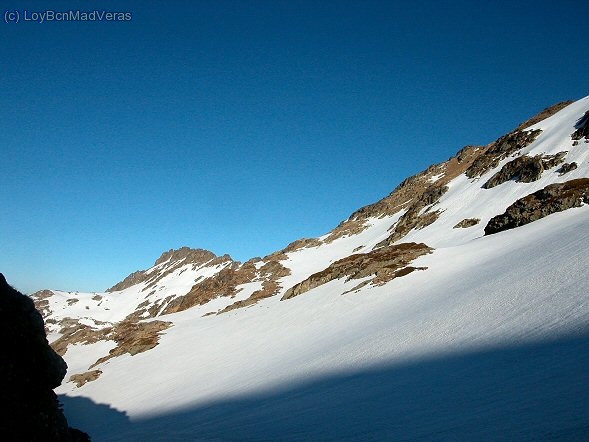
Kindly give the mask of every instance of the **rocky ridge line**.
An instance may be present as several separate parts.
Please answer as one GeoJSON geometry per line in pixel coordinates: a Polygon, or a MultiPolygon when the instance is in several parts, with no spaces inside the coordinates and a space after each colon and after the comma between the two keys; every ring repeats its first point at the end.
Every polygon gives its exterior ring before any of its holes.
{"type": "Polygon", "coordinates": [[[224,263],[234,262],[229,255],[225,255],[218,257],[213,253],[207,250],[201,249],[192,249],[187,247],[183,247],[177,250],[171,249],[161,255],[150,269],[138,271],[131,274],[122,281],[107,289],[107,292],[121,291],[125,289],[141,283],[146,283],[145,290],[155,286],[162,278],[183,266],[189,264],[193,264],[193,268],[207,264],[214,265],[224,263]],[[154,267],[161,266],[169,261],[165,272],[160,272],[154,271],[154,267]]]}

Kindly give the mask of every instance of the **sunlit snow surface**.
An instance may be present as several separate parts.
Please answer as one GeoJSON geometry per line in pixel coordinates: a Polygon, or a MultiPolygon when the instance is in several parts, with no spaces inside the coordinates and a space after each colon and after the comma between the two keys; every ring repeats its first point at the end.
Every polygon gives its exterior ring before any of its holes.
{"type": "MultiPolygon", "coordinates": [[[[551,169],[537,182],[528,184],[509,182],[482,192],[481,186],[498,168],[477,180],[457,177],[437,206],[444,211],[439,220],[425,229],[412,232],[402,241],[423,241],[437,250],[418,259],[412,265],[428,267],[380,287],[366,286],[357,292],[341,295],[359,283],[336,280],[287,301],[275,296],[250,307],[215,316],[202,316],[225,306],[226,300],[159,318],[175,324],[160,338],[160,344],[148,352],[114,358],[101,365],[102,377],[79,388],[68,382],[59,388],[70,423],[89,432],[95,441],[110,440],[589,440],[589,206],[552,215],[518,228],[483,238],[484,224],[514,201],[551,183],[589,176],[589,144],[571,145],[572,124],[589,108],[587,97],[537,125],[545,131],[526,150],[532,153],[569,151],[566,162],[577,161],[579,168],[559,179],[551,169]],[[481,224],[467,229],[452,229],[459,220],[471,217],[481,218],[481,224]]],[[[400,214],[370,221],[370,228],[358,235],[290,253],[283,263],[292,273],[281,280],[283,290],[357,249],[367,251],[388,235],[387,229],[399,218],[400,214]]],[[[85,367],[91,359],[77,346],[64,355],[70,367],[85,367]]],[[[260,287],[259,283],[246,283],[236,299],[243,299],[260,287]]],[[[96,347],[96,355],[109,349],[96,347]]],[[[81,315],[86,306],[80,301],[81,315]]]]}

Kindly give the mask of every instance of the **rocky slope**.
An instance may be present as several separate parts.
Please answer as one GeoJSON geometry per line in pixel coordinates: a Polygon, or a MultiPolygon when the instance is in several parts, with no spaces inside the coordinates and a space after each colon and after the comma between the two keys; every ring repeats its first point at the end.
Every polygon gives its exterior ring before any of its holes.
{"type": "Polygon", "coordinates": [[[114,358],[148,352],[158,346],[159,340],[174,327],[176,315],[189,310],[201,317],[231,314],[265,300],[285,303],[324,286],[334,287],[334,293],[343,294],[353,291],[362,294],[370,287],[385,286],[418,270],[429,271],[420,261],[424,255],[436,254],[436,250],[468,243],[489,234],[526,224],[555,212],[587,204],[586,181],[589,176],[588,97],[576,102],[563,102],[545,110],[487,146],[465,146],[453,157],[403,181],[390,195],[375,203],[360,209],[330,232],[319,238],[299,240],[268,256],[239,263],[226,256],[218,257],[207,251],[184,248],[165,252],[150,269],[133,273],[104,293],[72,293],[48,290],[33,295],[38,309],[43,313],[51,342],[55,349],[67,359],[69,353],[89,348],[85,362],[69,372],[71,386],[81,387],[100,378],[104,366],[114,358]],[[352,281],[353,286],[339,287],[337,281],[352,281]]]}

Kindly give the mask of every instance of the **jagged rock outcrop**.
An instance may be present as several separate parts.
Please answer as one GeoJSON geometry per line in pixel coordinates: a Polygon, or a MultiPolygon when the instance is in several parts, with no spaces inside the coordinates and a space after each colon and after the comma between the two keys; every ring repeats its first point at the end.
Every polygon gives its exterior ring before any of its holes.
{"type": "Polygon", "coordinates": [[[540,179],[544,171],[563,163],[567,153],[568,152],[564,151],[553,155],[537,155],[533,157],[525,155],[518,157],[507,163],[483,185],[483,188],[488,189],[492,188],[511,180],[518,182],[528,183],[536,181],[540,179]]]}
{"type": "Polygon", "coordinates": [[[499,165],[500,161],[517,152],[532,143],[542,131],[537,129],[532,131],[516,130],[500,138],[489,146],[484,153],[477,157],[469,168],[465,172],[468,178],[473,178],[479,177],[499,165]]]}
{"type": "Polygon", "coordinates": [[[0,434],[4,440],[25,441],[88,441],[89,437],[80,431],[69,428],[53,389],[60,385],[66,373],[67,367],[65,362],[48,344],[41,314],[36,310],[32,300],[9,286],[2,274],[0,274],[0,325],[4,343],[4,352],[0,366],[0,387],[3,405],[0,434]]]}
{"type": "Polygon", "coordinates": [[[129,354],[132,356],[149,350],[158,345],[161,333],[172,325],[170,322],[162,321],[148,321],[144,322],[122,321],[110,329],[104,329],[97,332],[100,333],[108,330],[108,335],[103,338],[103,340],[112,340],[116,342],[116,347],[111,350],[108,355],[97,360],[90,368],[95,367],[104,362],[114,357],[120,356],[124,354],[129,354]]]}
{"type": "Polygon", "coordinates": [[[561,176],[566,174],[576,169],[577,169],[578,166],[576,162],[572,162],[570,163],[564,163],[560,168],[558,171],[559,175],[561,176]]]}
{"type": "Polygon", "coordinates": [[[589,110],[579,120],[575,126],[576,130],[570,137],[574,140],[578,140],[583,139],[589,140],[589,110]]]}
{"type": "Polygon", "coordinates": [[[74,383],[75,383],[78,388],[81,387],[87,383],[95,380],[99,378],[102,373],[102,370],[92,370],[87,372],[79,374],[75,374],[71,376],[69,380],[74,383]]]}
{"type": "Polygon", "coordinates": [[[287,300],[336,279],[346,278],[346,281],[368,277],[373,277],[368,281],[364,281],[353,289],[357,289],[369,283],[376,285],[383,284],[397,277],[403,276],[421,268],[408,266],[412,261],[423,254],[430,253],[433,249],[422,243],[404,243],[385,247],[363,254],[354,254],[337,261],[322,271],[314,274],[286,291],[281,300],[287,300]]]}
{"type": "Polygon", "coordinates": [[[462,220],[453,227],[454,229],[459,228],[468,228],[477,225],[480,221],[480,219],[476,218],[467,218],[462,220]]]}
{"type": "Polygon", "coordinates": [[[431,206],[438,202],[442,195],[448,191],[448,186],[430,186],[427,190],[417,197],[413,203],[399,219],[396,224],[392,227],[392,232],[387,239],[379,243],[376,247],[381,247],[391,245],[405,236],[412,230],[417,229],[421,229],[435,222],[441,213],[439,210],[431,210],[431,206]]]}
{"type": "Polygon", "coordinates": [[[551,214],[572,208],[579,207],[584,204],[589,204],[589,178],[582,178],[561,183],[551,184],[540,190],[524,197],[518,200],[506,209],[505,213],[493,217],[488,223],[484,230],[486,236],[492,234],[524,225],[542,218],[551,214]]]}

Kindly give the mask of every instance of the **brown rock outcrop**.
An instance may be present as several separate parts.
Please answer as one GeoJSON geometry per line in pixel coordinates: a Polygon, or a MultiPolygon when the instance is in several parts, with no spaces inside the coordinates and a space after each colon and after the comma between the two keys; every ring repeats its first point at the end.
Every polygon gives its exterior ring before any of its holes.
{"type": "Polygon", "coordinates": [[[224,268],[214,275],[194,285],[186,295],[177,297],[168,304],[162,313],[167,314],[182,311],[197,305],[202,305],[220,296],[226,296],[231,297],[235,296],[237,286],[251,281],[255,275],[256,271],[255,264],[249,261],[240,266],[238,263],[234,263],[224,268]]]}
{"type": "Polygon", "coordinates": [[[560,176],[564,175],[576,169],[577,169],[578,166],[576,162],[572,162],[570,163],[564,163],[558,171],[560,176]]]}
{"type": "Polygon", "coordinates": [[[490,170],[498,166],[500,161],[517,152],[532,143],[542,131],[537,129],[529,131],[516,130],[500,138],[489,146],[483,153],[477,157],[469,168],[465,172],[468,178],[473,178],[479,177],[490,170]]]}
{"type": "Polygon", "coordinates": [[[397,222],[392,228],[392,232],[387,239],[378,243],[376,247],[381,247],[391,245],[405,236],[412,230],[417,229],[421,229],[435,222],[441,213],[439,210],[431,210],[431,206],[438,202],[441,197],[448,190],[448,186],[431,186],[414,200],[405,213],[401,216],[397,222]]]}
{"type": "Polygon", "coordinates": [[[69,381],[75,383],[78,388],[89,382],[93,381],[99,378],[102,373],[102,370],[94,370],[79,374],[75,374],[70,377],[69,381]]]}
{"type": "Polygon", "coordinates": [[[254,281],[262,281],[262,289],[253,292],[251,296],[244,300],[237,301],[218,312],[218,314],[224,313],[235,309],[249,306],[254,304],[263,299],[276,295],[280,290],[282,288],[278,282],[279,279],[290,274],[290,270],[285,267],[278,261],[270,261],[261,266],[254,281]]]}
{"type": "Polygon", "coordinates": [[[551,184],[540,190],[524,197],[518,200],[506,209],[505,213],[493,217],[488,223],[484,230],[486,235],[492,234],[524,225],[532,222],[554,213],[580,206],[584,204],[589,204],[589,178],[581,178],[562,183],[551,184]]]}
{"type": "Polygon", "coordinates": [[[459,228],[468,228],[478,224],[481,220],[477,218],[467,218],[465,219],[464,219],[458,223],[453,227],[454,229],[459,228]]]}
{"type": "Polygon", "coordinates": [[[169,328],[173,323],[162,321],[151,321],[141,322],[123,321],[118,323],[109,330],[105,329],[101,330],[109,333],[101,339],[106,340],[113,340],[117,343],[116,347],[111,350],[108,355],[97,360],[90,368],[94,367],[114,357],[120,356],[127,353],[132,356],[149,350],[157,346],[161,332],[169,328]]]}
{"type": "MultiPolygon", "coordinates": [[[[84,345],[95,343],[101,341],[116,341],[116,347],[110,350],[109,354],[97,360],[90,368],[94,367],[110,359],[127,353],[132,356],[149,350],[158,345],[160,334],[173,324],[163,321],[140,321],[130,316],[112,326],[100,328],[94,328],[81,323],[75,319],[67,318],[61,321],[61,335],[58,339],[51,343],[51,347],[59,354],[64,356],[69,345],[79,344],[84,345]]],[[[94,380],[98,377],[76,376],[76,383],[84,378],[84,383],[94,380]]]]}
{"type": "Polygon", "coordinates": [[[507,163],[483,185],[483,188],[488,189],[495,187],[505,182],[513,180],[517,182],[528,183],[536,181],[540,179],[544,171],[554,167],[564,162],[567,152],[563,151],[553,155],[537,155],[533,157],[525,155],[518,157],[507,163]]]}
{"type": "Polygon", "coordinates": [[[385,247],[363,254],[357,254],[351,255],[335,262],[325,269],[310,276],[306,279],[287,290],[280,300],[287,300],[336,279],[346,278],[346,281],[373,276],[370,281],[365,281],[354,289],[369,283],[381,285],[397,277],[405,275],[417,269],[408,265],[415,259],[424,254],[430,253],[433,249],[421,243],[404,243],[385,247]]]}
{"type": "MultiPolygon", "coordinates": [[[[485,148],[484,146],[465,146],[456,155],[445,162],[430,166],[426,170],[404,180],[386,197],[376,203],[364,207],[355,212],[331,232],[324,242],[328,243],[343,236],[357,234],[365,229],[369,218],[380,217],[392,215],[404,209],[410,210],[411,206],[419,205],[432,194],[437,192],[453,179],[462,174],[485,148]]],[[[435,221],[435,215],[429,214],[428,221],[435,221]]]]}

